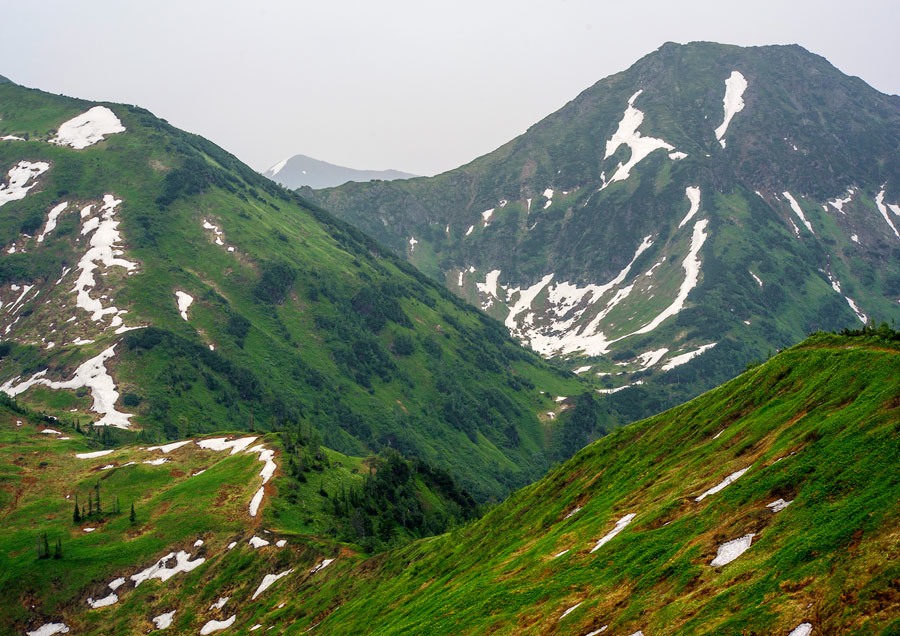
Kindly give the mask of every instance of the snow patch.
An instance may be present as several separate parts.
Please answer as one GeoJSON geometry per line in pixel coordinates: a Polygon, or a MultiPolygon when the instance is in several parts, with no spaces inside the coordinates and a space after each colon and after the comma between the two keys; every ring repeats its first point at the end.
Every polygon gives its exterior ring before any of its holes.
{"type": "Polygon", "coordinates": [[[685,193],[690,203],[690,207],[685,217],[681,221],[678,226],[679,229],[685,225],[699,210],[701,193],[700,188],[696,186],[690,186],[686,188],[685,193]]]}
{"type": "Polygon", "coordinates": [[[695,498],[695,502],[699,502],[708,496],[719,492],[728,486],[733,483],[749,470],[749,466],[729,475],[715,486],[709,489],[697,497],[695,498]]]}
{"type": "Polygon", "coordinates": [[[222,608],[226,604],[230,597],[221,597],[209,607],[209,611],[218,610],[222,608]]]}
{"type": "Polygon", "coordinates": [[[115,604],[118,600],[118,596],[114,593],[112,593],[107,596],[96,601],[92,598],[87,598],[87,604],[93,609],[109,606],[115,604]]]}
{"type": "Polygon", "coordinates": [[[80,459],[91,459],[101,457],[109,454],[114,452],[114,448],[113,450],[104,450],[91,452],[81,453],[76,454],[76,457],[80,459]]]}
{"type": "Polygon", "coordinates": [[[268,171],[270,177],[273,177],[279,173],[286,165],[290,158],[289,157],[277,163],[271,167],[268,171]]]}
{"type": "Polygon", "coordinates": [[[593,367],[590,365],[585,365],[587,366],[582,366],[577,368],[572,371],[576,374],[581,374],[590,370],[593,367]]]}
{"type": "Polygon", "coordinates": [[[481,213],[483,220],[484,226],[486,229],[489,225],[489,223],[495,209],[496,208],[491,208],[481,213]]]}
{"type": "Polygon", "coordinates": [[[498,296],[498,280],[502,270],[496,269],[498,270],[493,270],[487,274],[484,283],[476,283],[476,286],[480,292],[486,294],[490,297],[497,298],[498,296]]]}
{"type": "Polygon", "coordinates": [[[158,459],[150,460],[145,460],[141,463],[143,463],[156,466],[161,465],[168,462],[170,460],[167,458],[156,458],[158,459]]]}
{"type": "Polygon", "coordinates": [[[570,551],[569,549],[566,549],[554,555],[553,556],[552,558],[558,558],[562,556],[570,551]]]}
{"type": "Polygon", "coordinates": [[[829,204],[843,214],[846,214],[843,209],[843,206],[851,201],[854,193],[854,188],[850,187],[852,188],[848,188],[847,195],[845,198],[836,197],[835,199],[828,201],[828,205],[829,204]]]}
{"type": "Polygon", "coordinates": [[[234,624],[236,618],[236,614],[224,621],[210,620],[201,628],[200,632],[201,636],[205,636],[213,632],[223,630],[230,627],[234,624]]]}
{"type": "Polygon", "coordinates": [[[465,236],[469,236],[473,231],[474,229],[474,225],[471,225],[467,230],[465,234],[465,236]]]}
{"type": "Polygon", "coordinates": [[[773,501],[766,505],[766,507],[771,509],[774,514],[781,511],[788,507],[794,500],[786,501],[781,498],[774,501],[773,501]]]}
{"type": "Polygon", "coordinates": [[[314,574],[324,569],[336,559],[324,559],[322,562],[310,570],[310,574],[314,574]]]}
{"type": "Polygon", "coordinates": [[[165,629],[171,626],[173,622],[173,618],[176,611],[175,609],[170,612],[161,614],[151,619],[158,630],[165,629]]]}
{"type": "Polygon", "coordinates": [[[751,546],[752,540],[755,534],[749,533],[737,539],[722,544],[718,548],[716,557],[710,562],[710,566],[717,567],[723,566],[735,560],[751,546]]]}
{"type": "Polygon", "coordinates": [[[168,453],[178,449],[188,444],[192,443],[192,440],[184,440],[186,441],[173,442],[168,444],[156,446],[149,447],[145,450],[150,451],[154,451],[159,450],[164,453],[168,453]]]}
{"type": "Polygon", "coordinates": [[[858,236],[859,235],[854,234],[850,237],[852,241],[858,244],[860,243],[858,236]]]}
{"type": "Polygon", "coordinates": [[[579,602],[579,603],[571,607],[564,611],[559,620],[561,620],[564,618],[580,606],[583,602],[579,602]]]}
{"type": "Polygon", "coordinates": [[[67,381],[57,382],[45,379],[46,369],[35,374],[28,380],[13,387],[13,383],[17,378],[11,379],[1,386],[0,390],[13,397],[39,383],[53,389],[69,389],[90,388],[93,400],[91,410],[102,415],[101,419],[93,424],[97,426],[112,426],[125,429],[130,426],[129,420],[132,415],[117,411],[114,407],[119,395],[115,388],[115,384],[105,367],[105,362],[113,356],[116,343],[98,355],[81,364],[75,371],[73,378],[67,381]]]}
{"type": "Polygon", "coordinates": [[[763,286],[763,283],[761,279],[754,273],[752,271],[748,270],[752,278],[756,281],[760,288],[764,287],[763,286]]]}
{"type": "Polygon", "coordinates": [[[184,321],[188,321],[187,310],[193,302],[193,297],[182,291],[175,291],[177,306],[179,312],[184,321]]]}
{"type": "Polygon", "coordinates": [[[812,632],[812,626],[809,622],[804,622],[792,630],[788,636],[809,636],[812,632]]]}
{"type": "Polygon", "coordinates": [[[26,632],[27,636],[52,636],[61,633],[69,633],[69,627],[62,623],[47,623],[35,630],[26,632]]]}
{"type": "Polygon", "coordinates": [[[26,195],[36,184],[36,182],[27,185],[30,180],[35,179],[48,170],[50,166],[48,162],[37,162],[21,161],[8,171],[8,184],[0,184],[0,207],[8,202],[23,199],[26,195]]]}
{"type": "MultiPolygon", "coordinates": [[[[900,240],[900,234],[890,218],[884,202],[885,191],[883,188],[876,197],[875,201],[878,209],[882,216],[891,228],[896,237],[900,240]]],[[[2,198],[0,198],[0,205],[2,205],[2,198]]],[[[0,197],[2,197],[2,191],[0,191],[0,197]]]]}
{"type": "Polygon", "coordinates": [[[714,347],[718,343],[709,343],[698,348],[698,349],[670,358],[662,367],[662,371],[668,371],[686,363],[710,349],[714,347]]]}
{"type": "Polygon", "coordinates": [[[118,589],[122,585],[124,585],[126,581],[124,577],[119,578],[115,579],[108,584],[109,588],[114,591],[118,589]]]}
{"type": "Polygon", "coordinates": [[[215,438],[205,439],[197,441],[197,445],[202,448],[208,450],[219,451],[230,450],[230,455],[233,455],[244,450],[258,438],[254,437],[241,438],[229,441],[227,438],[215,438]]]}
{"type": "Polygon", "coordinates": [[[626,109],[616,131],[607,143],[604,159],[610,158],[621,145],[627,145],[632,153],[627,163],[619,163],[615,172],[600,188],[601,191],[613,182],[626,180],[630,175],[630,170],[655,150],[663,149],[674,152],[674,147],[663,140],[650,137],[643,137],[637,129],[643,123],[644,113],[634,107],[634,101],[644,91],[640,90],[631,96],[626,109]]]}
{"type": "Polygon", "coordinates": [[[59,129],[55,138],[49,142],[58,145],[67,145],[75,149],[83,149],[98,142],[103,140],[105,135],[117,134],[126,130],[114,113],[108,108],[104,106],[95,106],[84,113],[62,124],[59,129]]]}
{"type": "Polygon", "coordinates": [[[689,155],[688,154],[683,152],[677,151],[673,152],[670,152],[668,156],[669,156],[670,159],[675,161],[680,160],[685,158],[689,155]]]}
{"type": "Polygon", "coordinates": [[[271,574],[265,575],[261,583],[251,597],[251,600],[254,600],[278,580],[290,574],[295,570],[290,569],[278,574],[271,574]]]}
{"type": "Polygon", "coordinates": [[[257,549],[266,546],[270,544],[270,542],[255,535],[247,542],[254,548],[257,549]]]}
{"type": "Polygon", "coordinates": [[[782,194],[789,203],[792,209],[809,231],[815,235],[812,227],[810,223],[806,218],[801,207],[794,197],[786,190],[782,194]]]}
{"type": "Polygon", "coordinates": [[[742,96],[748,85],[747,81],[741,73],[734,70],[725,82],[725,95],[723,99],[724,111],[724,118],[723,122],[715,131],[716,137],[724,149],[725,143],[724,136],[731,121],[735,114],[743,110],[745,105],[742,96]]]}
{"type": "Polygon", "coordinates": [[[48,217],[45,228],[37,238],[37,242],[43,242],[45,236],[56,228],[58,216],[63,212],[68,205],[68,202],[62,202],[56,206],[48,213],[48,217]]]}
{"type": "Polygon", "coordinates": [[[172,552],[163,557],[153,565],[129,577],[135,584],[135,588],[143,582],[156,578],[164,582],[179,573],[184,572],[189,572],[206,561],[202,557],[192,560],[189,553],[181,550],[176,553],[172,552]],[[174,559],[175,563],[170,568],[167,564],[174,559]]]}
{"type": "Polygon", "coordinates": [[[249,510],[250,516],[254,517],[257,515],[259,507],[261,504],[264,494],[264,487],[260,487],[254,495],[250,502],[249,506],[249,510]]]}
{"type": "Polygon", "coordinates": [[[617,535],[637,516],[634,512],[626,515],[617,521],[613,529],[598,541],[596,545],[589,551],[592,553],[596,551],[611,540],[617,535]]]}
{"type": "Polygon", "coordinates": [[[419,242],[413,237],[412,236],[409,240],[410,250],[411,254],[414,251],[415,247],[415,245],[419,242]]]}
{"type": "Polygon", "coordinates": [[[669,348],[661,348],[659,349],[645,352],[637,356],[642,366],[642,369],[646,369],[654,365],[659,362],[659,360],[669,352],[669,348]]]}

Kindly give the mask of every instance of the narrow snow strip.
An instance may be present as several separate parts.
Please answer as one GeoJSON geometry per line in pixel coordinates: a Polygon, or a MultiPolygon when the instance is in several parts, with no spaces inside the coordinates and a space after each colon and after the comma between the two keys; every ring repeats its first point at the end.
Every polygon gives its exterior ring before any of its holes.
{"type": "Polygon", "coordinates": [[[468,236],[473,232],[474,228],[474,224],[467,229],[465,236],[468,236]]]}
{"type": "Polygon", "coordinates": [[[788,191],[784,191],[782,194],[789,203],[792,209],[801,221],[811,233],[815,234],[810,223],[806,218],[799,204],[793,196],[788,191]]]}
{"type": "Polygon", "coordinates": [[[158,630],[165,629],[171,626],[173,622],[174,613],[178,610],[173,610],[169,612],[161,614],[151,619],[158,630]]]}
{"type": "Polygon", "coordinates": [[[43,435],[44,434],[63,435],[62,434],[61,432],[54,429],[48,428],[47,428],[40,431],[43,435]]]}
{"type": "Polygon", "coordinates": [[[35,630],[26,632],[27,636],[52,636],[61,633],[69,633],[69,627],[62,623],[47,623],[35,630]]]}
{"type": "Polygon", "coordinates": [[[249,506],[249,510],[250,516],[254,517],[257,515],[259,507],[261,504],[264,494],[264,487],[260,487],[254,495],[251,500],[249,506]]]}
{"type": "Polygon", "coordinates": [[[570,518],[582,510],[582,506],[578,506],[571,511],[569,513],[565,515],[564,520],[570,518]]]}
{"type": "Polygon", "coordinates": [[[190,306],[193,302],[193,297],[182,291],[175,291],[178,311],[185,322],[188,320],[187,311],[190,306]]]}
{"type": "Polygon", "coordinates": [[[642,369],[646,369],[656,364],[669,352],[669,348],[661,348],[659,349],[645,352],[637,356],[641,364],[642,369]]]}
{"type": "Polygon", "coordinates": [[[101,457],[109,454],[114,452],[114,448],[113,450],[104,450],[91,452],[81,453],[76,454],[76,457],[80,459],[91,459],[101,457]]]}
{"type": "Polygon", "coordinates": [[[125,584],[126,581],[124,577],[120,577],[115,579],[108,584],[109,588],[114,591],[118,589],[121,585],[125,584]]]}
{"type": "Polygon", "coordinates": [[[322,562],[311,570],[310,571],[311,574],[314,574],[324,569],[336,559],[324,559],[322,562]]]}
{"type": "Polygon", "coordinates": [[[558,558],[564,555],[569,552],[570,549],[566,549],[554,555],[553,556],[552,558],[558,558]]]}
{"type": "Polygon", "coordinates": [[[164,453],[168,453],[178,449],[188,444],[192,443],[192,440],[184,440],[186,441],[173,442],[168,444],[156,446],[149,447],[145,450],[150,451],[160,450],[164,453]]]}
{"type": "Polygon", "coordinates": [[[706,351],[714,347],[718,343],[709,343],[698,348],[698,349],[670,358],[662,367],[662,371],[668,371],[673,369],[688,362],[692,359],[700,355],[706,351]]]}
{"type": "Polygon", "coordinates": [[[723,148],[725,147],[724,136],[731,121],[735,114],[743,110],[745,105],[742,96],[748,85],[747,81],[741,73],[735,70],[731,74],[725,81],[725,95],[723,99],[724,111],[724,118],[723,122],[715,131],[716,136],[723,148]]]}
{"type": "Polygon", "coordinates": [[[50,166],[48,162],[37,162],[21,161],[8,171],[8,184],[0,184],[0,207],[8,202],[23,199],[26,195],[36,184],[34,181],[31,185],[26,185],[30,180],[35,179],[48,170],[50,166]]]}
{"type": "Polygon", "coordinates": [[[561,615],[559,620],[561,620],[571,613],[573,611],[579,607],[583,602],[579,602],[579,603],[571,607],[564,611],[565,612],[561,615]]]}
{"type": "Polygon", "coordinates": [[[634,107],[634,101],[644,91],[640,90],[631,96],[626,109],[616,131],[607,143],[604,159],[610,158],[621,145],[627,145],[631,151],[630,158],[626,164],[619,163],[615,172],[610,179],[603,184],[600,191],[613,182],[626,180],[630,175],[630,171],[641,161],[655,150],[663,149],[674,152],[674,147],[663,140],[650,137],[643,137],[638,130],[644,119],[644,113],[634,107]]]}
{"type": "Polygon", "coordinates": [[[230,627],[234,624],[236,618],[236,614],[224,621],[210,620],[201,628],[200,632],[201,636],[205,636],[216,631],[223,630],[230,627]]]}
{"type": "Polygon", "coordinates": [[[786,501],[781,498],[776,500],[769,503],[766,507],[771,509],[774,514],[781,511],[788,507],[794,500],[786,501]]]}
{"type": "Polygon", "coordinates": [[[695,502],[699,502],[708,496],[719,492],[728,486],[733,483],[749,470],[750,466],[735,472],[729,475],[715,486],[709,489],[702,494],[695,498],[695,502]]]}
{"type": "Polygon", "coordinates": [[[135,587],[139,586],[142,582],[156,578],[163,582],[166,581],[178,573],[191,571],[200,565],[206,560],[202,557],[192,560],[189,553],[182,550],[176,553],[172,552],[162,558],[153,565],[131,576],[130,579],[135,583],[135,587]],[[167,564],[174,559],[176,563],[169,568],[167,564]]]}
{"type": "Polygon", "coordinates": [[[686,215],[681,221],[678,226],[679,229],[685,225],[699,210],[701,194],[700,188],[696,186],[690,186],[686,188],[685,192],[690,204],[690,208],[686,215]]]}
{"type": "Polygon", "coordinates": [[[231,456],[244,450],[258,438],[252,437],[241,438],[230,441],[226,438],[217,438],[205,439],[197,441],[197,445],[204,449],[218,451],[230,450],[231,456]]]}
{"type": "Polygon", "coordinates": [[[71,380],[60,382],[51,381],[43,377],[47,370],[36,373],[31,379],[13,387],[16,378],[11,379],[1,386],[0,390],[13,397],[37,384],[41,384],[53,389],[69,389],[90,388],[93,400],[91,410],[104,416],[93,425],[100,426],[113,426],[125,429],[129,428],[131,415],[117,411],[114,407],[119,395],[115,388],[115,384],[105,367],[105,362],[114,356],[115,343],[103,352],[81,364],[76,370],[71,380]]]}
{"type": "Polygon", "coordinates": [[[761,279],[754,273],[752,271],[748,270],[748,271],[754,280],[756,281],[760,288],[764,287],[763,286],[763,283],[761,279]]]}
{"type": "Polygon", "coordinates": [[[414,252],[415,246],[418,242],[415,238],[416,237],[411,237],[409,240],[410,248],[410,252],[414,252]]]}
{"type": "Polygon", "coordinates": [[[596,636],[604,632],[605,632],[609,625],[605,625],[598,629],[585,634],[585,636],[596,636]]]}
{"type": "Polygon", "coordinates": [[[290,158],[290,157],[277,163],[271,167],[268,171],[270,177],[273,177],[279,173],[286,165],[290,158]]]}
{"type": "Polygon", "coordinates": [[[220,597],[217,601],[210,606],[209,611],[218,610],[222,608],[226,604],[230,597],[220,597]]]}
{"type": "Polygon", "coordinates": [[[596,551],[611,540],[617,535],[636,517],[636,513],[629,513],[616,522],[615,526],[612,530],[599,540],[595,546],[589,551],[592,553],[596,551]]]}
{"type": "Polygon", "coordinates": [[[278,580],[290,574],[295,570],[289,569],[278,574],[271,574],[265,575],[262,581],[250,599],[254,600],[278,580]]]}
{"type": "Polygon", "coordinates": [[[93,609],[109,606],[115,604],[118,600],[118,596],[114,593],[112,593],[107,596],[96,601],[92,598],[87,598],[87,604],[93,609]]]}
{"type": "Polygon", "coordinates": [[[674,152],[670,152],[668,156],[670,159],[675,161],[687,158],[688,154],[680,151],[676,151],[674,152]]]}
{"type": "Polygon", "coordinates": [[[812,632],[812,626],[809,622],[804,622],[792,630],[788,636],[809,636],[812,632]]]}
{"type": "Polygon", "coordinates": [[[75,149],[82,149],[103,140],[104,136],[122,132],[126,130],[114,113],[108,108],[104,106],[95,106],[84,113],[62,124],[59,129],[55,138],[51,139],[50,143],[61,145],[67,145],[75,149]]]}
{"type": "Polygon", "coordinates": [[[587,366],[582,366],[575,369],[572,371],[576,374],[581,374],[586,372],[590,370],[592,367],[591,365],[585,365],[587,366]]]}
{"type": "Polygon", "coordinates": [[[596,389],[597,393],[604,394],[613,394],[632,387],[642,385],[644,380],[639,380],[632,383],[628,384],[618,387],[610,389],[596,389]]]}
{"type": "Polygon", "coordinates": [[[254,535],[248,542],[252,547],[256,549],[269,545],[270,542],[254,535]]]}
{"type": "Polygon", "coordinates": [[[142,463],[148,464],[156,466],[161,465],[168,462],[170,460],[167,458],[162,457],[164,458],[159,458],[151,460],[144,460],[142,463]]]}
{"type": "MultiPolygon", "coordinates": [[[[885,190],[883,188],[876,197],[875,201],[878,209],[881,214],[890,227],[897,238],[900,239],[900,234],[890,218],[886,207],[884,201],[885,190]]],[[[0,198],[0,205],[2,205],[2,198],[0,198]]],[[[2,197],[2,191],[0,191],[0,197],[2,197]]]]}
{"type": "Polygon", "coordinates": [[[53,208],[48,214],[47,222],[45,228],[37,238],[37,242],[43,242],[45,236],[50,232],[56,228],[58,216],[63,212],[68,205],[68,202],[62,202],[53,208]]]}
{"type": "Polygon", "coordinates": [[[725,565],[735,560],[751,546],[752,540],[755,535],[752,532],[737,539],[722,544],[718,548],[716,557],[710,563],[711,566],[718,567],[725,565]]]}

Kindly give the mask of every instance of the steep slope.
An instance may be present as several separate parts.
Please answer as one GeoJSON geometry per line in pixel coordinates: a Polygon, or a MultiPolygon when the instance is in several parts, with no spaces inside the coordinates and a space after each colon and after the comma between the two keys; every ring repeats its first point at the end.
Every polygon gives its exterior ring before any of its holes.
{"type": "Polygon", "coordinates": [[[97,105],[8,84],[0,85],[0,240],[3,246],[0,261],[0,389],[41,410],[69,420],[83,414],[121,430],[114,439],[173,439],[220,430],[316,430],[327,447],[360,456],[387,446],[445,467],[482,499],[501,496],[541,475],[549,465],[547,453],[559,425],[545,414],[566,408],[551,397],[577,395],[580,385],[569,373],[552,369],[509,339],[500,325],[480,314],[354,229],[267,180],[207,140],[182,132],[134,106],[97,105]]]}
{"type": "Polygon", "coordinates": [[[812,331],[900,317],[900,98],[882,94],[798,46],[737,47],[709,43],[666,44],[623,72],[604,79],[503,147],[458,169],[434,177],[387,183],[353,184],[318,192],[302,191],[390,247],[449,288],[505,322],[511,334],[545,356],[565,360],[572,369],[593,380],[620,412],[641,417],[694,395],[735,374],[749,362],[802,339],[812,331]]]}
{"type": "Polygon", "coordinates": [[[288,188],[294,189],[306,186],[313,188],[323,188],[341,185],[348,182],[365,182],[375,180],[391,180],[412,178],[416,175],[395,170],[360,170],[340,166],[298,154],[283,160],[274,165],[262,174],[267,177],[288,188]]]}
{"type": "MultiPolygon", "coordinates": [[[[898,455],[900,335],[887,329],[848,337],[819,334],[719,388],[664,414],[623,428],[588,447],[538,483],[521,490],[476,523],[378,556],[289,531],[273,513],[285,492],[279,472],[267,487],[259,518],[246,515],[247,500],[258,485],[259,463],[243,451],[205,450],[194,441],[171,451],[170,463],[160,466],[124,463],[167,456],[159,449],[126,448],[102,457],[76,458],[81,438],[61,441],[11,414],[0,419],[0,440],[18,436],[18,451],[5,444],[7,456],[19,455],[5,487],[4,575],[18,582],[2,599],[4,624],[21,632],[53,621],[79,633],[125,634],[174,609],[172,633],[195,633],[216,620],[242,632],[273,629],[326,634],[639,634],[805,634],[888,635],[900,628],[900,553],[897,546],[898,455]],[[121,515],[88,534],[71,520],[71,493],[88,491],[99,477],[106,502],[112,493],[143,492],[136,529],[121,515]],[[134,582],[158,559],[182,548],[193,569],[159,581],[134,582]],[[63,539],[63,559],[33,561],[41,531],[63,539]],[[113,604],[93,609],[86,599],[103,599],[121,577],[113,604]],[[198,496],[225,502],[188,517],[198,496]]],[[[273,461],[283,466],[280,448],[270,435],[262,441],[277,451],[273,461]]]]}

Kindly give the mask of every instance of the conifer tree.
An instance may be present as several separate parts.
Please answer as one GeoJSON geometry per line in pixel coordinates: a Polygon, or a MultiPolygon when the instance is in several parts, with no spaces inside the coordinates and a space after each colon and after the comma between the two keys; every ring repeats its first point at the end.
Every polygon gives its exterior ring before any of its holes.
{"type": "Polygon", "coordinates": [[[56,544],[53,557],[54,559],[58,560],[62,558],[61,539],[58,538],[56,544]]]}
{"type": "Polygon", "coordinates": [[[43,533],[43,555],[39,558],[49,558],[50,554],[50,550],[48,541],[46,533],[43,533]]]}
{"type": "Polygon", "coordinates": [[[76,499],[74,506],[73,521],[76,524],[80,523],[81,517],[77,500],[77,496],[76,499]]]}
{"type": "Polygon", "coordinates": [[[130,518],[130,522],[133,526],[136,522],[136,516],[133,501],[131,505],[130,518]]]}

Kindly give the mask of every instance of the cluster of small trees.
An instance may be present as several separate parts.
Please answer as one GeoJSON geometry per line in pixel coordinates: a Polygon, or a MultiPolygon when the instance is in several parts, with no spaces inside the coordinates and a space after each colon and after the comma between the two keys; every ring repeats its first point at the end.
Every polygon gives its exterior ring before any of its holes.
{"type": "MultiPolygon", "coordinates": [[[[49,541],[46,533],[42,533],[38,541],[38,559],[47,559],[51,558],[51,551],[49,541]]],[[[62,558],[62,553],[61,540],[57,538],[52,554],[52,558],[57,560],[62,558]]]]}
{"type": "MultiPolygon", "coordinates": [[[[101,520],[105,518],[100,495],[100,482],[98,481],[88,493],[87,504],[83,500],[79,501],[77,493],[74,504],[73,517],[73,522],[77,524],[87,520],[101,520]]],[[[113,501],[111,510],[108,512],[113,515],[121,513],[118,495],[113,501]]],[[[136,516],[133,502],[130,511],[130,523],[136,524],[136,516]]]]}

